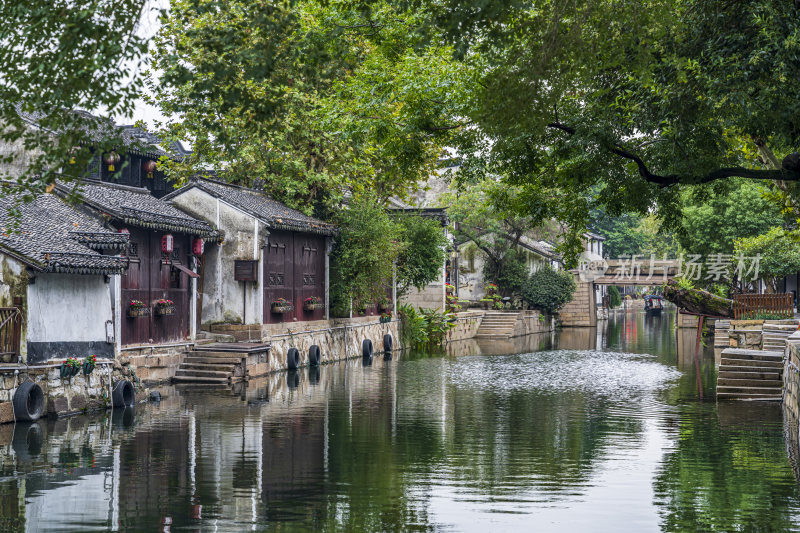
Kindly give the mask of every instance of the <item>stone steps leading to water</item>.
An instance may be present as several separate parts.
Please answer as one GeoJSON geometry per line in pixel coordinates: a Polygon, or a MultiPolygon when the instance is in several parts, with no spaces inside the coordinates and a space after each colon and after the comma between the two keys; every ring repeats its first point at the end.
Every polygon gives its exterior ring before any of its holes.
{"type": "Polygon", "coordinates": [[[475,337],[482,337],[507,338],[513,336],[514,330],[520,313],[498,312],[487,312],[484,316],[475,337]]]}
{"type": "Polygon", "coordinates": [[[769,351],[728,348],[722,351],[721,363],[719,369],[716,392],[718,399],[743,400],[780,400],[782,395],[783,351],[769,351]]]}

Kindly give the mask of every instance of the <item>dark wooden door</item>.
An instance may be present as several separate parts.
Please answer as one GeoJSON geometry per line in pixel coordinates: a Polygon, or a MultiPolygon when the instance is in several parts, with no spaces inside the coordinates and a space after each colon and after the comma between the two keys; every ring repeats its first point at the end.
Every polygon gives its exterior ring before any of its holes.
{"type": "Polygon", "coordinates": [[[161,256],[161,238],[163,233],[131,229],[131,243],[127,252],[131,264],[122,278],[121,302],[123,311],[122,324],[122,345],[156,343],[184,340],[189,336],[189,317],[190,281],[188,276],[173,266],[176,262],[188,267],[189,236],[174,233],[174,251],[169,258],[161,256]],[[151,310],[150,317],[129,318],[127,311],[132,300],[143,301],[151,310]],[[172,300],[176,309],[174,315],[157,316],[155,312],[155,302],[161,298],[172,300]]]}
{"type": "Polygon", "coordinates": [[[324,273],[325,243],[324,238],[309,234],[294,234],[294,265],[295,273],[294,277],[296,284],[295,297],[298,303],[295,315],[298,320],[323,320],[325,315],[324,308],[317,309],[313,311],[306,311],[302,309],[305,298],[316,296],[324,303],[325,296],[324,285],[324,273]]]}
{"type": "Polygon", "coordinates": [[[264,248],[264,270],[263,274],[264,282],[264,323],[270,323],[291,322],[298,314],[297,303],[293,295],[294,279],[294,240],[293,233],[274,231],[270,234],[268,244],[264,248]],[[272,312],[272,303],[279,298],[284,298],[295,304],[295,312],[279,314],[272,312]]]}

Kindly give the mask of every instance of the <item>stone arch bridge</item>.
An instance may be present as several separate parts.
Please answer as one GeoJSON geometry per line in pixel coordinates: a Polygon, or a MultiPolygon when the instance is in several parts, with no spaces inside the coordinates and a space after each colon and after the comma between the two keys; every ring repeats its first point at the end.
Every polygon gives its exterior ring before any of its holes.
{"type": "Polygon", "coordinates": [[[586,327],[597,326],[597,310],[595,296],[596,285],[637,286],[655,286],[664,284],[680,272],[680,264],[678,260],[660,260],[652,258],[633,258],[624,259],[598,259],[594,261],[582,262],[578,268],[571,270],[575,278],[577,285],[572,301],[564,305],[559,313],[562,325],[566,327],[586,327]]]}

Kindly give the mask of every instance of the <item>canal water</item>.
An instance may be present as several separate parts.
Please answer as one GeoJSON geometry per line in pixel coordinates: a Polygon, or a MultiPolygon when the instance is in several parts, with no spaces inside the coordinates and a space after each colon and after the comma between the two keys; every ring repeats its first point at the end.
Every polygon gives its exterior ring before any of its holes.
{"type": "Polygon", "coordinates": [[[597,329],[569,329],[556,334],[482,343],[471,341],[450,345],[446,354],[404,354],[386,362],[378,355],[369,366],[358,360],[290,374],[277,374],[235,389],[167,388],[162,402],[108,414],[0,427],[0,531],[559,531],[792,531],[800,529],[800,496],[791,458],[797,457],[796,440],[787,436],[779,405],[751,403],[716,403],[714,397],[715,365],[713,347],[705,347],[696,358],[694,331],[675,331],[673,313],[658,317],[620,311],[597,329]]]}

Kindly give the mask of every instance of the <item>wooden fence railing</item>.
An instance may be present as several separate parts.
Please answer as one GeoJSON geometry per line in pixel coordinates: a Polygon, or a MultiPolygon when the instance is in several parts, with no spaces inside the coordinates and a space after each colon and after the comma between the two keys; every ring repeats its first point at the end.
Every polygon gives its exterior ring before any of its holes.
{"type": "Polygon", "coordinates": [[[777,294],[737,294],[733,296],[734,303],[733,307],[734,315],[734,319],[771,319],[792,318],[794,313],[793,304],[793,294],[785,293],[777,294]]]}
{"type": "Polygon", "coordinates": [[[19,308],[14,307],[8,308],[0,308],[0,362],[18,362],[20,353],[21,330],[22,322],[22,315],[19,308]]]}

